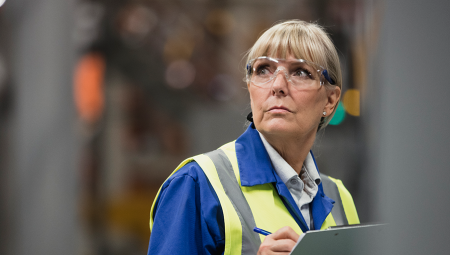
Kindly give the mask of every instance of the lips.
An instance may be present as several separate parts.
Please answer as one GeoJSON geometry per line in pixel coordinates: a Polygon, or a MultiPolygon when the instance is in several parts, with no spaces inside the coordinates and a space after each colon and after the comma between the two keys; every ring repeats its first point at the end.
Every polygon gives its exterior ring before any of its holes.
{"type": "Polygon", "coordinates": [[[274,112],[292,112],[289,109],[283,106],[274,106],[268,109],[270,110],[267,111],[274,112]]]}

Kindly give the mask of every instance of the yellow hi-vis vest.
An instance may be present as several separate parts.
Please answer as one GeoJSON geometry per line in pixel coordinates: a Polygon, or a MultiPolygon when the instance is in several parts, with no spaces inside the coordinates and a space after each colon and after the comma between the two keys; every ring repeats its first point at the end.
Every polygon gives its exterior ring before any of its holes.
{"type": "MultiPolygon", "coordinates": [[[[252,186],[241,186],[238,164],[235,148],[235,140],[214,151],[187,159],[180,164],[172,174],[191,161],[196,161],[202,169],[207,177],[218,197],[223,211],[225,232],[225,255],[256,254],[262,241],[265,237],[252,231],[255,226],[273,233],[284,226],[289,226],[300,235],[302,231],[283,203],[272,183],[252,186]]],[[[359,224],[359,220],[353,200],[350,194],[344,186],[341,181],[321,174],[322,183],[325,194],[335,201],[332,211],[322,224],[321,229],[326,229],[332,226],[354,224],[359,224]]],[[[152,229],[156,198],[150,211],[150,229],[152,229]]]]}

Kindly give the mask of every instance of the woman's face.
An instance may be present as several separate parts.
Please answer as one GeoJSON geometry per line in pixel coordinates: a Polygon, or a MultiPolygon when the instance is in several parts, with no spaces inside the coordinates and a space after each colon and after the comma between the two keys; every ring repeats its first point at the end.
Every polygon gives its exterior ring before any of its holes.
{"type": "MultiPolygon", "coordinates": [[[[254,123],[258,131],[262,133],[267,139],[271,136],[293,138],[307,137],[316,133],[321,117],[327,116],[331,114],[340,96],[340,88],[337,86],[332,86],[327,89],[325,85],[307,89],[300,89],[294,88],[292,84],[287,81],[284,72],[279,72],[272,82],[270,86],[263,88],[256,86],[250,82],[247,85],[250,93],[251,105],[254,123]],[[322,115],[325,110],[326,115],[322,115]]],[[[286,57],[287,62],[297,59],[290,54],[286,57]]],[[[286,62],[281,62],[278,64],[287,70],[289,69],[286,62]]],[[[320,83],[318,78],[314,82],[320,83]]]]}

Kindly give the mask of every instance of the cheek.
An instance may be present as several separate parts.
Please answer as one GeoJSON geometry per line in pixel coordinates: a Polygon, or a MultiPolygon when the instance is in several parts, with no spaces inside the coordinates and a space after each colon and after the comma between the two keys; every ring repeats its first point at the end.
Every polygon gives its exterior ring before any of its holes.
{"type": "Polygon", "coordinates": [[[257,115],[261,114],[262,110],[261,111],[264,100],[263,95],[260,90],[251,89],[249,90],[250,94],[250,98],[251,108],[254,116],[257,115]]]}
{"type": "Polygon", "coordinates": [[[253,88],[249,90],[250,94],[250,98],[251,108],[253,116],[253,122],[258,129],[259,130],[261,129],[263,124],[262,124],[264,116],[263,108],[267,98],[266,96],[267,92],[266,93],[261,89],[255,89],[253,88]]]}
{"type": "Polygon", "coordinates": [[[320,121],[320,119],[326,103],[326,99],[321,93],[317,94],[317,92],[313,93],[312,92],[310,93],[298,93],[295,97],[296,106],[301,113],[298,117],[301,118],[307,117],[306,118],[320,121]]]}
{"type": "Polygon", "coordinates": [[[321,101],[321,97],[314,91],[304,91],[302,92],[300,91],[296,93],[293,93],[292,97],[295,103],[298,107],[300,109],[308,109],[310,110],[317,107],[321,101]]]}

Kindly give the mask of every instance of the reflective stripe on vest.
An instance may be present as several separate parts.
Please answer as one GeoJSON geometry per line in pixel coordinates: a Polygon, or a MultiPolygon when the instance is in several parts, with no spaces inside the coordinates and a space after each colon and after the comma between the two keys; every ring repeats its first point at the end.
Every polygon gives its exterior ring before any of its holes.
{"type": "Polygon", "coordinates": [[[234,173],[231,163],[226,155],[222,150],[219,149],[205,154],[207,156],[213,161],[221,183],[224,190],[231,202],[231,203],[239,218],[242,232],[242,247],[241,254],[256,254],[261,243],[259,236],[253,229],[256,225],[252,212],[249,205],[246,200],[234,173]]]}
{"type": "MultiPolygon", "coordinates": [[[[303,233],[295,220],[285,207],[274,186],[270,183],[248,187],[240,185],[240,177],[235,148],[235,142],[231,142],[214,151],[190,158],[182,162],[172,174],[189,162],[196,161],[202,169],[207,177],[218,197],[223,211],[225,234],[225,255],[244,254],[256,254],[264,237],[252,231],[255,226],[273,232],[284,226],[289,226],[299,233],[303,233]]],[[[358,224],[359,220],[351,196],[340,181],[321,174],[324,191],[327,196],[336,201],[332,210],[320,228],[325,229],[331,226],[346,224],[358,224]]],[[[153,223],[153,209],[155,205],[156,198],[151,210],[150,225],[151,230],[153,223]]]]}
{"type": "Polygon", "coordinates": [[[336,184],[327,176],[323,174],[320,174],[321,179],[324,193],[330,198],[334,200],[335,202],[332,209],[331,214],[332,214],[334,219],[337,226],[342,225],[348,225],[348,223],[340,196],[338,188],[336,184]]]}

